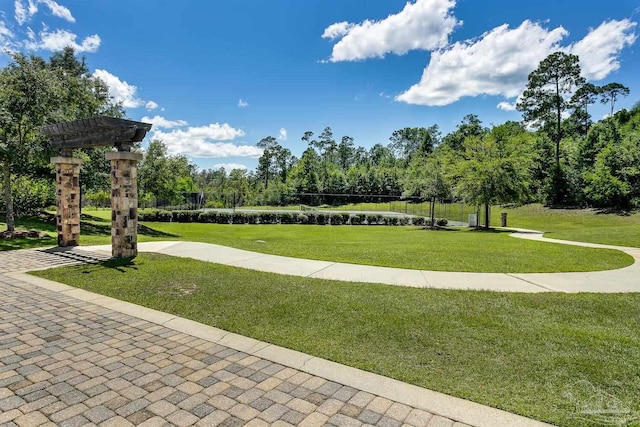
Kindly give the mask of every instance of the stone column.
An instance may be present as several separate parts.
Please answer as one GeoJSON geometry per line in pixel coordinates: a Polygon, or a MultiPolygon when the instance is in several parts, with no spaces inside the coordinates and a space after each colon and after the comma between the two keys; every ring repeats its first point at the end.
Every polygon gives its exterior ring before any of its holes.
{"type": "Polygon", "coordinates": [[[137,256],[137,209],[138,205],[137,184],[137,162],[142,159],[142,153],[120,152],[109,152],[105,156],[111,163],[111,178],[112,188],[111,192],[112,226],[111,232],[112,238],[112,256],[118,258],[132,258],[137,256]]]}
{"type": "Polygon", "coordinates": [[[52,157],[50,161],[56,165],[56,176],[57,198],[56,205],[57,209],[56,218],[56,222],[58,238],[58,245],[62,247],[73,246],[78,246],[80,238],[80,185],[79,181],[80,167],[82,163],[81,159],[69,157],[52,157]]]}

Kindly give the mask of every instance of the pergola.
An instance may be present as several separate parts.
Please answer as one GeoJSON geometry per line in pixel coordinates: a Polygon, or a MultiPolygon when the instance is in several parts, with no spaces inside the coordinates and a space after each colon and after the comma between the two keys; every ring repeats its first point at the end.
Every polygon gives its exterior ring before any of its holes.
{"type": "Polygon", "coordinates": [[[103,116],[55,124],[42,127],[41,132],[50,139],[51,145],[60,150],[60,156],[51,158],[51,162],[56,164],[57,206],[56,220],[59,246],[78,246],[80,237],[80,182],[79,177],[82,160],[72,157],[74,149],[103,146],[115,147],[119,151],[109,152],[104,156],[111,162],[112,256],[119,258],[131,258],[137,256],[137,162],[142,159],[142,154],[130,152],[134,143],[142,141],[152,126],[151,124],[103,116]]]}

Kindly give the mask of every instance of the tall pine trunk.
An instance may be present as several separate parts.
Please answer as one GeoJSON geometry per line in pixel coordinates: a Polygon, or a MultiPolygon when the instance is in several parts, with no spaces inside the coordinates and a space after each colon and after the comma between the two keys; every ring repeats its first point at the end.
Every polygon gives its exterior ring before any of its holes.
{"type": "Polygon", "coordinates": [[[8,161],[4,161],[3,164],[3,180],[6,216],[7,231],[11,232],[15,231],[15,221],[14,216],[12,195],[11,186],[11,174],[10,165],[8,161]]]}

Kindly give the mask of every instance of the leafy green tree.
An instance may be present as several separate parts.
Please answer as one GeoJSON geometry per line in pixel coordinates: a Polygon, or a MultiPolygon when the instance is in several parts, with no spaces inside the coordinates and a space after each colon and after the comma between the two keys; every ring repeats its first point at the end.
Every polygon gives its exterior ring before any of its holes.
{"type": "Polygon", "coordinates": [[[601,87],[599,92],[601,99],[601,104],[610,104],[611,108],[610,115],[613,116],[615,103],[620,96],[628,96],[630,92],[629,88],[619,83],[614,82],[605,85],[601,87]]]}
{"type": "Polygon", "coordinates": [[[602,89],[590,83],[586,83],[579,87],[573,95],[570,101],[573,106],[574,111],[572,115],[575,121],[581,124],[581,134],[586,135],[591,125],[591,117],[588,111],[588,107],[596,102],[601,90],[602,89]]]}
{"type": "Polygon", "coordinates": [[[122,107],[110,103],[106,84],[90,74],[84,62],[77,59],[73,49],[68,48],[53,54],[48,62],[40,57],[18,53],[12,54],[12,61],[0,71],[0,162],[2,169],[7,227],[11,232],[14,228],[13,197],[11,174],[50,178],[50,169],[47,159],[51,153],[50,146],[40,133],[39,129],[42,125],[89,117],[96,114],[106,114],[118,117],[122,115],[122,107]]]}
{"type": "Polygon", "coordinates": [[[486,212],[485,219],[485,227],[489,228],[490,222],[488,212],[491,205],[495,204],[517,202],[526,199],[529,189],[533,139],[529,133],[518,123],[508,122],[492,129],[489,134],[483,137],[471,136],[464,141],[463,151],[449,158],[447,167],[449,179],[453,182],[454,193],[469,202],[479,205],[485,205],[486,212]]]}
{"type": "Polygon", "coordinates": [[[0,71],[0,161],[2,169],[7,230],[11,232],[15,230],[15,225],[11,175],[22,164],[29,163],[30,159],[45,157],[48,152],[48,148],[39,131],[39,127],[47,123],[57,103],[61,89],[61,83],[46,65],[42,59],[34,56],[27,57],[21,54],[14,54],[12,62],[0,71]]]}
{"type": "Polygon", "coordinates": [[[531,125],[547,129],[554,139],[556,146],[555,157],[556,165],[560,165],[560,142],[562,138],[562,130],[561,125],[563,113],[571,107],[570,99],[576,87],[580,87],[585,83],[585,79],[580,75],[580,68],[578,56],[561,52],[556,52],[551,54],[541,62],[537,68],[529,74],[527,87],[516,106],[518,110],[523,112],[524,121],[531,125]],[[555,131],[551,131],[555,125],[555,131]]]}
{"type": "Polygon", "coordinates": [[[446,146],[456,151],[462,150],[463,148],[465,139],[472,136],[481,137],[485,135],[488,131],[487,127],[482,126],[482,121],[474,114],[468,114],[463,118],[461,122],[457,127],[455,131],[448,134],[442,139],[442,145],[446,146]]]}
{"type": "Polygon", "coordinates": [[[142,193],[146,193],[152,195],[158,201],[167,201],[173,203],[180,203],[184,201],[183,193],[196,191],[196,187],[191,176],[193,172],[193,167],[185,156],[173,156],[169,155],[165,144],[159,140],[154,140],[149,143],[144,158],[138,170],[140,188],[142,193]]]}
{"type": "Polygon", "coordinates": [[[414,153],[431,153],[440,142],[440,133],[438,125],[434,125],[428,128],[420,127],[409,128],[408,127],[394,131],[390,139],[389,149],[398,157],[403,159],[408,162],[414,153]]]}
{"type": "Polygon", "coordinates": [[[452,193],[452,187],[451,182],[446,173],[446,169],[445,159],[451,155],[448,147],[443,147],[430,155],[415,156],[412,160],[405,175],[404,186],[404,192],[406,196],[416,196],[424,200],[430,200],[430,205],[431,227],[435,227],[435,204],[436,200],[450,197],[452,193]]]}
{"type": "Polygon", "coordinates": [[[264,184],[265,190],[269,185],[269,181],[272,176],[278,175],[282,183],[286,182],[288,172],[292,163],[292,158],[291,151],[281,146],[275,137],[268,136],[258,142],[257,146],[263,149],[263,153],[258,160],[257,174],[264,180],[264,184]]]}
{"type": "Polygon", "coordinates": [[[349,136],[343,136],[338,146],[338,162],[343,171],[347,171],[354,161],[355,154],[353,138],[349,136]]]}

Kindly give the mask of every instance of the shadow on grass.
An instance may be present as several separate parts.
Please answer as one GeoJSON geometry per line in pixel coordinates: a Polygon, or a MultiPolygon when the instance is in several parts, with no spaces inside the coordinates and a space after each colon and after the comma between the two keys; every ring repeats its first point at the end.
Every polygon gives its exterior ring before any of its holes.
{"type": "Polygon", "coordinates": [[[49,236],[42,238],[24,238],[4,239],[0,239],[0,251],[16,250],[23,249],[27,249],[45,246],[49,246],[57,244],[57,239],[53,237],[49,236]]]}
{"type": "MultiPolygon", "coordinates": [[[[81,234],[96,236],[111,236],[111,221],[107,224],[98,224],[91,222],[81,221],[81,234]]],[[[176,238],[180,235],[159,231],[143,225],[138,224],[138,234],[149,237],[160,238],[164,237],[169,238],[176,238]]]]}
{"type": "Polygon", "coordinates": [[[134,258],[114,258],[100,263],[100,267],[104,267],[118,271],[125,274],[129,270],[139,270],[136,264],[134,258]]]}
{"type": "Polygon", "coordinates": [[[99,217],[91,215],[85,213],[81,213],[81,220],[96,222],[109,223],[112,221],[109,219],[99,217]]]}

